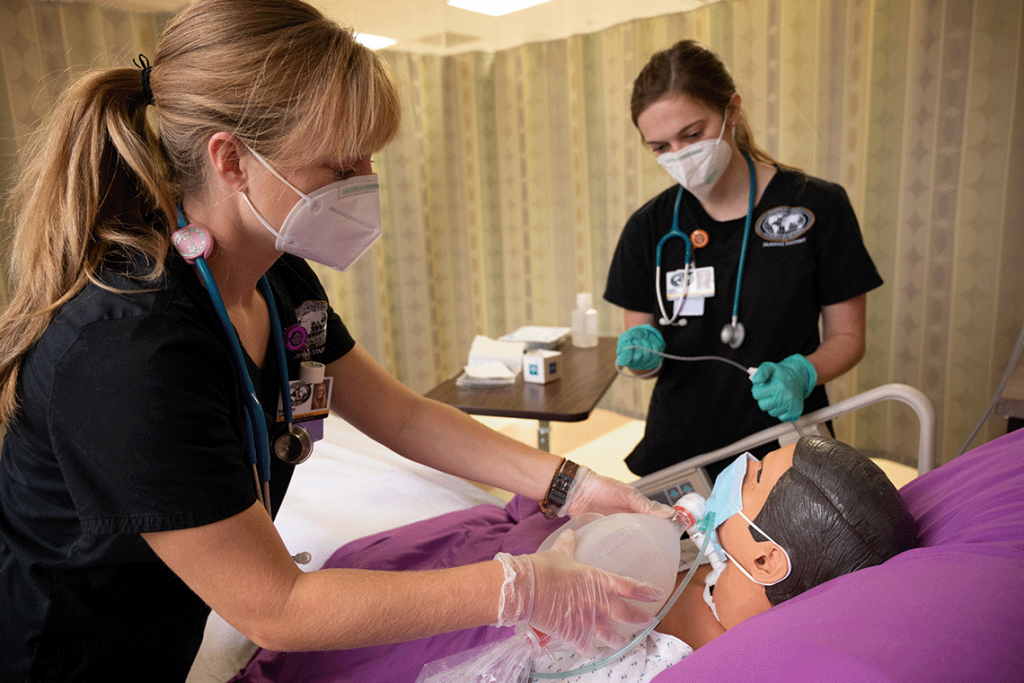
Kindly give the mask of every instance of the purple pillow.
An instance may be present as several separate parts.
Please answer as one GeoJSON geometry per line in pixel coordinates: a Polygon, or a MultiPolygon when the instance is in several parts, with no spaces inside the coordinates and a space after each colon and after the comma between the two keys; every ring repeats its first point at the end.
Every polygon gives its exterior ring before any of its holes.
{"type": "Polygon", "coordinates": [[[877,566],[832,580],[739,625],[655,678],[655,683],[726,682],[756,680],[760,683],[796,683],[804,681],[839,683],[930,683],[1024,681],[1024,429],[974,449],[900,489],[917,521],[923,545],[877,566]]]}

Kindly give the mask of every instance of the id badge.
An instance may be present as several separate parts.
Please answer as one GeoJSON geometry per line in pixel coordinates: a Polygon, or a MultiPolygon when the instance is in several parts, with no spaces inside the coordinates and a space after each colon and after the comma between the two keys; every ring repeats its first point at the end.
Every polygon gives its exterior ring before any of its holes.
{"type": "Polygon", "coordinates": [[[706,266],[688,271],[684,268],[667,273],[666,278],[666,298],[671,299],[677,299],[682,297],[685,291],[686,298],[704,298],[714,296],[715,290],[714,270],[713,266],[706,266]]]}
{"type": "Polygon", "coordinates": [[[674,301],[673,317],[684,316],[702,316],[704,312],[705,297],[696,297],[687,295],[687,297],[677,297],[674,301]]]}
{"type": "MultiPolygon", "coordinates": [[[[293,380],[289,382],[293,422],[321,421],[328,416],[332,390],[333,378],[329,376],[324,376],[322,381],[315,383],[299,380],[293,380]]],[[[284,422],[284,410],[283,399],[279,399],[277,418],[278,422],[284,422]]]]}

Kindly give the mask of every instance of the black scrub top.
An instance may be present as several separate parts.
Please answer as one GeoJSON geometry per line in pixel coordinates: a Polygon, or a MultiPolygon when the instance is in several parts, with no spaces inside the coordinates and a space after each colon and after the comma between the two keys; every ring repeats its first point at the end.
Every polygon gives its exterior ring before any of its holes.
{"type": "MultiPolygon", "coordinates": [[[[0,468],[0,668],[27,673],[27,680],[184,681],[198,649],[209,608],[158,559],[139,534],[201,526],[228,518],[250,507],[257,500],[251,468],[246,464],[244,407],[229,347],[207,293],[193,269],[176,255],[168,255],[168,274],[156,287],[106,271],[103,278],[123,293],[90,285],[59,310],[37,344],[27,353],[19,378],[20,413],[5,435],[0,468]]],[[[289,377],[298,377],[299,363],[307,358],[327,364],[348,352],[355,343],[333,310],[315,274],[303,260],[285,254],[268,273],[283,327],[300,324],[307,330],[307,349],[288,353],[289,377]]],[[[275,421],[280,392],[276,355],[269,347],[263,369],[245,359],[269,426],[275,421]]],[[[274,511],[281,504],[293,467],[272,458],[271,488],[274,511]]]]}
{"type": "MultiPolygon", "coordinates": [[[[670,230],[678,184],[665,190],[633,214],[623,230],[610,267],[604,299],[625,309],[653,314],[666,343],[665,353],[682,356],[719,355],[756,369],[764,361],[777,362],[795,353],[810,355],[820,344],[818,324],[822,307],[852,299],[883,284],[864,245],[854,212],[842,186],[779,168],[754,209],[742,281],[738,318],[745,328],[745,342],[736,350],[720,341],[721,328],[730,322],[745,224],[744,218],[721,222],[711,219],[693,195],[685,192],[680,210],[680,228],[687,234],[700,227],[710,235],[707,246],[692,251],[696,267],[713,266],[715,291],[701,316],[688,317],[686,326],[661,326],[654,280],[656,244],[670,230]]],[[[685,362],[666,359],[653,391],[643,438],[625,461],[632,472],[642,476],[734,442],[780,422],[757,407],[747,374],[728,364],[714,361],[685,362]]],[[[685,265],[685,242],[675,237],[667,241],[662,252],[662,279],[685,265]]],[[[828,402],[823,386],[817,386],[805,402],[805,413],[824,407],[828,402]]],[[[673,301],[664,299],[665,309],[671,314],[673,301]]]]}

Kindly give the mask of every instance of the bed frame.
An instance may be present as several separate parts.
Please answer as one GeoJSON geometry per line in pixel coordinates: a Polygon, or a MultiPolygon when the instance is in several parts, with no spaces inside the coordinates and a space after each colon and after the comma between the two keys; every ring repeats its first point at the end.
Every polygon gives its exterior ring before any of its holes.
{"type": "Polygon", "coordinates": [[[706,495],[711,491],[703,491],[706,479],[699,476],[697,469],[732,455],[738,454],[777,439],[783,444],[794,441],[803,434],[815,431],[817,426],[842,415],[881,401],[893,400],[905,403],[915,411],[920,423],[918,462],[918,475],[924,474],[934,469],[936,424],[933,405],[921,391],[904,384],[892,383],[877,387],[804,415],[794,422],[785,422],[755,433],[725,447],[696,456],[641,478],[632,484],[648,497],[667,502],[678,491],[688,485],[706,495]]]}

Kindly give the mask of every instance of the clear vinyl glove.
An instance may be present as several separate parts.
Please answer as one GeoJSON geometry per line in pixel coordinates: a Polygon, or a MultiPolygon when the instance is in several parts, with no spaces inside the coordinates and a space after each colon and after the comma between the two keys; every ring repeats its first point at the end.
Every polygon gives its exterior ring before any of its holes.
{"type": "Polygon", "coordinates": [[[813,365],[802,354],[794,354],[777,363],[767,362],[761,364],[751,379],[753,385],[751,391],[760,408],[765,412],[781,421],[794,421],[802,415],[804,401],[810,394],[817,382],[817,372],[813,365]]]}
{"type": "Polygon", "coordinates": [[[649,514],[671,520],[675,514],[674,509],[664,504],[651,500],[642,494],[634,487],[622,482],[596,473],[584,466],[580,466],[566,495],[565,503],[558,511],[558,516],[576,516],[583,513],[594,512],[606,515],[620,512],[649,514]]]}
{"type": "Polygon", "coordinates": [[[561,641],[583,654],[593,654],[596,649],[595,639],[613,648],[622,647],[628,640],[616,630],[615,623],[642,626],[651,620],[649,615],[626,600],[651,602],[665,597],[653,585],[613,574],[578,562],[575,558],[576,536],[574,530],[566,529],[548,551],[515,556],[499,552],[494,558],[502,563],[505,578],[500,595],[497,626],[527,625],[538,631],[561,641]]]}
{"type": "Polygon", "coordinates": [[[658,367],[662,362],[662,357],[656,354],[663,352],[665,348],[665,342],[663,336],[656,328],[649,324],[643,324],[628,329],[618,337],[616,361],[617,365],[635,370],[652,370],[658,367]]]}

